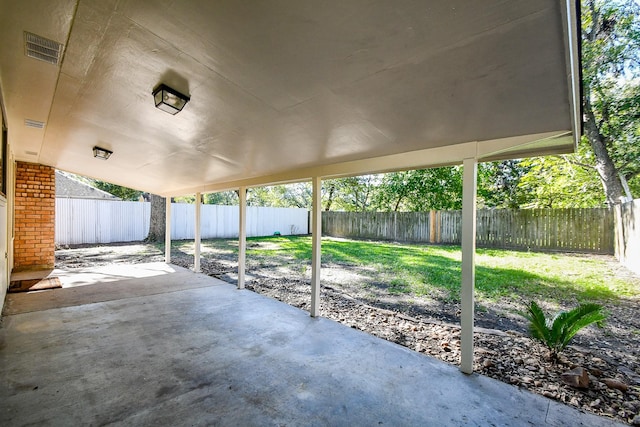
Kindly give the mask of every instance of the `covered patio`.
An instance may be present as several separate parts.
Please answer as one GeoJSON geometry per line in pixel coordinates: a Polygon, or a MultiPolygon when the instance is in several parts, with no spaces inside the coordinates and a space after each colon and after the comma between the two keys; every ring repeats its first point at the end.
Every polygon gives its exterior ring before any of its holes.
{"type": "Polygon", "coordinates": [[[402,170],[453,165],[464,165],[463,223],[461,371],[469,375],[473,369],[475,214],[477,163],[486,161],[571,152],[581,134],[578,27],[579,8],[573,0],[500,1],[298,2],[167,2],[154,0],[8,2],[0,18],[0,75],[6,194],[0,195],[0,258],[3,269],[0,297],[4,297],[11,271],[54,267],[52,228],[52,177],[56,168],[167,197],[183,195],[232,190],[240,195],[238,289],[244,286],[246,189],[259,186],[304,181],[313,182],[313,235],[311,315],[178,269],[163,276],[133,279],[106,271],[116,281],[102,299],[83,299],[89,291],[80,287],[30,295],[7,296],[1,370],[10,383],[0,396],[16,424],[45,420],[152,424],[157,420],[229,424],[378,424],[518,424],[524,419],[538,425],[568,411],[571,425],[582,417],[573,411],[477,376],[466,377],[416,354],[319,318],[321,270],[321,195],[323,179],[402,170]],[[164,100],[185,109],[171,116],[156,94],[164,86],[174,91],[164,100]],[[131,289],[148,289],[149,294],[133,295],[131,289]],[[34,310],[14,311],[31,303],[34,310]]]}
{"type": "Polygon", "coordinates": [[[8,295],[1,334],[0,375],[4,384],[0,391],[5,425],[29,425],[53,422],[62,425],[347,425],[566,425],[611,426],[615,423],[486,377],[460,375],[457,368],[324,318],[309,318],[308,313],[213,278],[172,265],[153,263],[102,267],[68,272],[56,271],[65,287],[49,291],[8,295]]]}

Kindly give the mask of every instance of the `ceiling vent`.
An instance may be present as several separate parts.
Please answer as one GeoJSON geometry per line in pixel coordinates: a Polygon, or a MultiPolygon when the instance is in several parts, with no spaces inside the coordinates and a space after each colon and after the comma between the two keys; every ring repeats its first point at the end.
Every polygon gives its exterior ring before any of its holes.
{"type": "Polygon", "coordinates": [[[63,49],[63,45],[53,40],[47,39],[32,33],[24,32],[25,50],[26,56],[50,63],[54,65],[58,65],[63,49]]]}
{"type": "Polygon", "coordinates": [[[26,127],[29,127],[38,129],[42,129],[45,127],[45,123],[40,121],[29,119],[25,119],[25,121],[24,122],[26,127]]]}

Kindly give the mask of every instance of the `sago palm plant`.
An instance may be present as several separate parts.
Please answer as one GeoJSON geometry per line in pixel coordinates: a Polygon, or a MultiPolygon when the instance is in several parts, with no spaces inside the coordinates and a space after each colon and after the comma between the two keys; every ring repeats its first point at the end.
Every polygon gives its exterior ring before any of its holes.
{"type": "Polygon", "coordinates": [[[552,319],[547,319],[541,308],[533,300],[528,307],[527,311],[524,315],[530,322],[529,328],[531,336],[544,344],[550,349],[552,358],[557,359],[558,353],[563,350],[578,331],[583,328],[594,323],[600,328],[607,316],[601,305],[593,303],[582,304],[570,311],[561,311],[555,315],[552,319]]]}

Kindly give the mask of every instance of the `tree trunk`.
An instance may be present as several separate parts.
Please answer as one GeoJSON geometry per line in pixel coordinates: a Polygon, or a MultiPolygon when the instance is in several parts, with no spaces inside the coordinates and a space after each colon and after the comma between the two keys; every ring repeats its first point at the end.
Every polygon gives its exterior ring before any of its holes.
{"type": "Polygon", "coordinates": [[[403,186],[402,189],[403,190],[399,193],[395,203],[393,211],[396,212],[398,211],[400,204],[403,200],[405,197],[407,191],[406,190],[406,186],[403,186]]]}
{"type": "Polygon", "coordinates": [[[335,182],[330,182],[328,191],[329,190],[327,198],[325,207],[325,211],[330,211],[330,209],[332,205],[334,197],[334,193],[336,189],[335,186],[335,182]]]}
{"type": "Polygon", "coordinates": [[[595,167],[603,187],[607,205],[612,206],[621,203],[621,198],[624,194],[617,170],[608,152],[604,136],[600,133],[597,122],[588,98],[588,90],[585,89],[584,109],[585,119],[585,129],[587,138],[596,158],[595,167]]]}
{"type": "MultiPolygon", "coordinates": [[[[595,167],[604,190],[607,205],[611,207],[620,203],[623,195],[623,188],[615,165],[608,152],[607,141],[601,130],[601,126],[596,118],[592,104],[590,79],[583,78],[583,101],[584,127],[587,138],[595,156],[595,167]]],[[[602,16],[594,1],[590,1],[586,3],[591,16],[591,24],[587,33],[584,29],[582,36],[586,43],[595,44],[600,37],[609,38],[609,34],[602,16]]],[[[598,68],[598,62],[583,64],[586,69],[593,67],[598,68]]],[[[602,111],[603,117],[607,116],[606,111],[602,111]]]]}
{"type": "Polygon", "coordinates": [[[165,238],[166,226],[166,203],[165,198],[150,193],[151,210],[150,214],[150,227],[148,236],[146,241],[151,242],[163,242],[165,238]]]}

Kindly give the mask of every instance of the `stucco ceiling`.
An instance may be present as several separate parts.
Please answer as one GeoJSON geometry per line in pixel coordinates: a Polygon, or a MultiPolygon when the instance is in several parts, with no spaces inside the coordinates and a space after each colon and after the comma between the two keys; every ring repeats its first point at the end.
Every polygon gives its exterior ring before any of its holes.
{"type": "Polygon", "coordinates": [[[572,151],[579,121],[573,100],[576,96],[575,29],[568,25],[575,10],[558,0],[416,0],[380,1],[358,0],[304,1],[112,0],[90,1],[0,0],[0,80],[12,149],[17,160],[35,162],[163,195],[230,188],[239,183],[252,184],[395,169],[457,163],[469,156],[487,159],[572,151]],[[64,56],[58,67],[24,55],[24,30],[65,44],[64,56]],[[185,109],[174,117],[154,107],[151,91],[161,82],[192,96],[185,109]],[[92,158],[94,144],[115,152],[107,162],[92,158]],[[25,118],[45,122],[43,130],[24,126],[25,118]]]}

